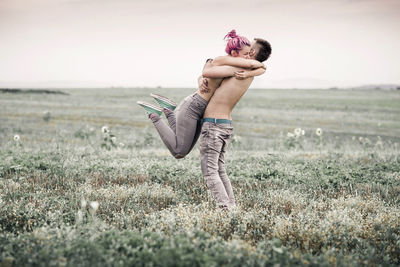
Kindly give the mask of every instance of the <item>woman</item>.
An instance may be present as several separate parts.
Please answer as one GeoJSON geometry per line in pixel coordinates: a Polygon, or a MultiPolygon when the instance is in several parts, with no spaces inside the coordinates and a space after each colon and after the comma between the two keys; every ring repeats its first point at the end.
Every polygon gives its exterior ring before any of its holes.
{"type": "Polygon", "coordinates": [[[201,120],[208,103],[215,91],[221,85],[223,78],[234,76],[239,79],[261,75],[265,72],[265,66],[261,63],[255,60],[250,59],[251,51],[250,47],[251,43],[247,38],[237,35],[234,29],[223,38],[228,40],[225,51],[229,55],[207,60],[202,73],[198,80],[199,88],[195,93],[185,98],[177,107],[175,102],[163,96],[155,94],[150,95],[157,101],[161,108],[145,102],[140,101],[136,102],[145,109],[157,130],[162,140],[174,157],[178,159],[187,155],[191,150],[198,139],[201,127],[201,120]],[[162,112],[166,115],[169,126],[160,118],[162,112]],[[240,68],[245,68],[250,70],[244,70],[240,68]]]}

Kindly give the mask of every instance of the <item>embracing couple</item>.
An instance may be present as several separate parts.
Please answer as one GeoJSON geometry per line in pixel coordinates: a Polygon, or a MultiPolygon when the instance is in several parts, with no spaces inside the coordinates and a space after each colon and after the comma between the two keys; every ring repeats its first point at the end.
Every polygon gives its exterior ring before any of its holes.
{"type": "Polygon", "coordinates": [[[138,100],[139,105],[144,107],[164,143],[174,157],[178,159],[182,158],[188,154],[194,146],[200,136],[201,169],[207,186],[211,192],[218,206],[225,210],[236,207],[234,195],[230,181],[226,173],[224,156],[228,145],[233,135],[233,127],[231,115],[233,108],[250,86],[254,77],[262,74],[267,70],[263,62],[268,59],[271,53],[271,45],[265,40],[256,38],[251,43],[247,38],[237,35],[233,29],[225,36],[227,40],[226,51],[227,55],[207,60],[203,69],[202,75],[198,78],[198,90],[193,94],[188,96],[177,106],[175,102],[164,96],[156,94],[151,94],[160,107],[138,100]],[[159,117],[163,112],[168,120],[168,125],[159,117]]]}

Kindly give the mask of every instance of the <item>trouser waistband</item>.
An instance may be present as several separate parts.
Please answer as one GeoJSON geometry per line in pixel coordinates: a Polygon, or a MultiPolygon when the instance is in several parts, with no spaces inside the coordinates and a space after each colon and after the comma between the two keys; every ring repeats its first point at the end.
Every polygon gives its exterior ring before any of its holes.
{"type": "Polygon", "coordinates": [[[205,122],[210,122],[216,124],[232,124],[232,120],[224,119],[208,118],[203,118],[201,121],[202,125],[205,122]]]}
{"type": "Polygon", "coordinates": [[[194,98],[202,103],[204,103],[206,106],[208,103],[208,101],[206,100],[197,93],[195,93],[191,95],[194,97],[194,98]]]}

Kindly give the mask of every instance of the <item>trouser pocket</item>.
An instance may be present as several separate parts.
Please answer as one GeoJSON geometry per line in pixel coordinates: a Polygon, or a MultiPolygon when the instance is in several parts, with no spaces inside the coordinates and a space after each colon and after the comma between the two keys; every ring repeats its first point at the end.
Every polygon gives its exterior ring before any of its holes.
{"type": "Polygon", "coordinates": [[[188,107],[186,115],[187,116],[193,119],[197,119],[199,120],[202,118],[207,105],[207,104],[202,102],[198,99],[193,96],[190,104],[188,107]]]}

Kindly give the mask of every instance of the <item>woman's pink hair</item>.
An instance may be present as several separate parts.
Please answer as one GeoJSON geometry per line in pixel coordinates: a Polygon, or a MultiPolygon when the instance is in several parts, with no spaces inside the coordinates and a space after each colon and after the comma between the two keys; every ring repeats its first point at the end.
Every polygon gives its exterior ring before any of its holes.
{"type": "Polygon", "coordinates": [[[244,45],[250,46],[251,44],[249,40],[245,37],[237,35],[235,30],[231,30],[224,38],[224,40],[228,40],[225,51],[226,51],[227,54],[231,55],[231,51],[233,50],[237,52],[242,49],[244,45]]]}

